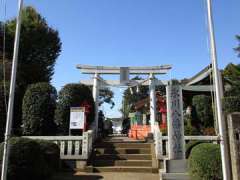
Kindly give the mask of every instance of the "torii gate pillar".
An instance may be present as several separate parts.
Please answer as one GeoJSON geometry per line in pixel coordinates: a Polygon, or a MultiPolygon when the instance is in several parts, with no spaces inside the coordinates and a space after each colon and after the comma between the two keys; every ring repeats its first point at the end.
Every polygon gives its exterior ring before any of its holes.
{"type": "Polygon", "coordinates": [[[93,97],[95,104],[95,117],[94,122],[95,128],[94,126],[96,134],[97,136],[98,132],[98,117],[99,101],[99,74],[97,73],[95,73],[93,81],[93,97]]]}
{"type": "Polygon", "coordinates": [[[155,78],[153,74],[150,74],[149,82],[150,98],[150,118],[151,130],[152,134],[154,132],[154,128],[156,117],[156,99],[155,84],[155,78]]]}

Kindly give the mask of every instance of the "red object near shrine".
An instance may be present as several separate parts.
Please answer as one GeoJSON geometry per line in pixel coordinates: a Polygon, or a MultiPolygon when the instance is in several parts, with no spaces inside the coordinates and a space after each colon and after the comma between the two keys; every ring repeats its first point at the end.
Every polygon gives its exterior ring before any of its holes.
{"type": "MultiPolygon", "coordinates": [[[[128,134],[129,137],[135,139],[143,139],[149,135],[147,134],[151,132],[151,128],[150,125],[142,125],[134,124],[133,126],[132,124],[128,134]]],[[[162,96],[158,94],[156,95],[157,103],[156,101],[157,107],[157,111],[161,113],[161,118],[160,129],[166,129],[167,127],[167,114],[166,99],[162,96]]],[[[147,104],[149,107],[149,102],[150,102],[149,98],[146,98],[136,103],[135,106],[136,109],[140,109],[147,104]]]]}
{"type": "Polygon", "coordinates": [[[92,108],[90,104],[89,105],[88,101],[84,100],[86,101],[83,101],[82,105],[81,103],[81,107],[84,107],[85,109],[85,113],[89,114],[90,113],[92,108]]]}
{"type": "Polygon", "coordinates": [[[167,128],[167,110],[166,103],[166,99],[159,95],[157,95],[157,100],[156,104],[157,102],[157,106],[159,110],[159,113],[160,111],[162,117],[162,121],[160,125],[160,128],[163,129],[167,128]]]}
{"type": "Polygon", "coordinates": [[[133,125],[129,131],[128,137],[129,136],[130,138],[137,139],[143,139],[149,135],[147,134],[151,132],[151,127],[148,125],[133,125]]]}
{"type": "Polygon", "coordinates": [[[84,125],[85,123],[84,131],[87,131],[89,127],[88,123],[87,122],[87,118],[92,109],[92,107],[89,103],[89,102],[85,100],[86,101],[82,101],[84,102],[80,104],[82,105],[79,106],[84,107],[85,111],[84,110],[85,114],[85,122],[84,125]]]}

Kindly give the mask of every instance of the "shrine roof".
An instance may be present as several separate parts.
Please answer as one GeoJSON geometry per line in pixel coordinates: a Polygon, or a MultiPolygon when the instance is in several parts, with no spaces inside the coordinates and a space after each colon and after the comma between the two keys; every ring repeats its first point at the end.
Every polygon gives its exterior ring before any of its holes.
{"type": "Polygon", "coordinates": [[[209,81],[211,81],[211,73],[212,71],[211,64],[209,65],[202,70],[192,77],[188,79],[184,79],[183,82],[184,84],[188,86],[193,85],[208,85],[213,84],[209,81]]]}

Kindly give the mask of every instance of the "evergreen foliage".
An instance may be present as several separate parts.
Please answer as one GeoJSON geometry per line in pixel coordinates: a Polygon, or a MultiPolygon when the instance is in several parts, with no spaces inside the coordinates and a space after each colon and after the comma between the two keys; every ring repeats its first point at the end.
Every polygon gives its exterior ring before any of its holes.
{"type": "Polygon", "coordinates": [[[70,108],[73,107],[80,107],[81,105],[84,101],[88,103],[91,107],[91,110],[87,118],[87,123],[89,126],[94,119],[94,102],[90,88],[88,86],[81,84],[67,84],[60,90],[58,98],[57,108],[55,114],[55,121],[57,125],[60,134],[68,134],[69,130],[70,112],[70,108]]]}
{"type": "MultiPolygon", "coordinates": [[[[124,115],[125,118],[127,118],[130,112],[135,112],[135,107],[134,105],[139,101],[145,99],[149,97],[149,87],[147,86],[142,86],[140,85],[139,87],[135,86],[136,87],[129,88],[124,91],[123,98],[123,107],[121,110],[124,115]],[[136,90],[138,89],[139,91],[136,90]]],[[[163,86],[156,86],[156,90],[154,91],[158,92],[157,91],[161,93],[161,95],[165,95],[166,94],[165,87],[163,86]]],[[[145,113],[149,111],[149,107],[148,109],[146,105],[145,107],[143,107],[142,111],[145,113]]],[[[132,80],[143,80],[143,78],[136,76],[137,77],[132,78],[132,80]]]]}
{"type": "Polygon", "coordinates": [[[224,83],[226,84],[230,84],[230,88],[228,85],[227,88],[225,90],[225,96],[239,96],[240,92],[240,64],[238,65],[236,65],[231,63],[227,65],[223,71],[223,74],[225,81],[229,81],[224,83]]]}
{"type": "MultiPolygon", "coordinates": [[[[17,80],[15,93],[14,108],[14,117],[13,132],[16,134],[20,134],[20,126],[22,123],[21,117],[22,119],[22,100],[26,89],[28,85],[39,82],[50,82],[51,79],[54,72],[54,67],[56,60],[60,53],[61,49],[61,44],[59,36],[58,31],[49,26],[44,18],[32,7],[28,6],[23,8],[22,13],[22,21],[20,41],[17,75],[17,80]]],[[[5,58],[6,74],[6,78],[7,84],[10,80],[10,75],[13,52],[14,38],[15,38],[16,18],[9,20],[5,23],[6,33],[6,38],[5,58]]],[[[3,102],[4,102],[3,88],[2,84],[3,80],[3,75],[2,77],[0,73],[0,106],[1,117],[1,122],[1,126],[0,130],[4,129],[5,123],[6,115],[3,102]]],[[[1,30],[0,37],[0,42],[4,42],[3,41],[4,36],[1,30]]],[[[0,61],[0,69],[2,69],[2,62],[3,58],[1,56],[0,61]]],[[[3,56],[3,50],[4,49],[0,48],[0,55],[3,56]]]]}
{"type": "Polygon", "coordinates": [[[239,96],[235,96],[225,97],[223,101],[223,105],[224,113],[226,114],[236,112],[240,112],[240,94],[239,96]]]}
{"type": "MultiPolygon", "coordinates": [[[[50,157],[54,155],[55,156],[59,156],[59,150],[58,146],[52,143],[48,143],[41,142],[41,144],[38,142],[33,140],[22,138],[16,137],[18,138],[10,138],[10,153],[8,167],[7,179],[10,180],[18,180],[16,179],[23,180],[46,180],[56,171],[59,166],[60,159],[56,159],[53,163],[48,161],[52,159],[48,159],[46,156],[50,154],[48,150],[51,148],[46,148],[46,146],[51,147],[52,151],[50,152],[52,153],[50,157]]],[[[2,160],[3,152],[3,142],[0,147],[0,160],[2,160]]]]}
{"type": "Polygon", "coordinates": [[[56,107],[56,103],[57,93],[55,88],[49,84],[47,83],[37,83],[29,86],[27,89],[23,99],[22,109],[23,133],[23,134],[28,135],[54,135],[56,132],[56,126],[54,122],[54,114],[56,107]]]}
{"type": "Polygon", "coordinates": [[[220,153],[220,146],[216,144],[207,143],[203,143],[193,147],[189,159],[189,171],[192,179],[197,180],[221,180],[222,178],[221,156],[220,153]]]}
{"type": "Polygon", "coordinates": [[[194,141],[190,141],[187,143],[186,144],[185,150],[186,148],[185,153],[186,159],[188,159],[190,155],[193,148],[199,144],[204,143],[204,141],[200,141],[192,140],[194,141]]]}
{"type": "Polygon", "coordinates": [[[213,106],[211,97],[203,95],[196,95],[198,96],[194,96],[192,101],[193,105],[196,109],[197,118],[200,123],[201,121],[201,125],[205,128],[210,127],[214,127],[213,107],[213,106]]]}

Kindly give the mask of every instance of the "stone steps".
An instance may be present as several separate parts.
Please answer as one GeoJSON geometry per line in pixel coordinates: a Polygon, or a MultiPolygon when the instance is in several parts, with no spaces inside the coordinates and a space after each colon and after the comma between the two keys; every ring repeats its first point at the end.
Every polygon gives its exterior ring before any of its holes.
{"type": "Polygon", "coordinates": [[[92,171],[95,172],[127,172],[144,173],[158,173],[158,169],[157,168],[147,167],[131,166],[128,167],[124,166],[110,166],[108,167],[93,167],[92,171]]]}
{"type": "Polygon", "coordinates": [[[93,163],[94,168],[95,166],[99,167],[100,166],[104,167],[107,166],[133,166],[137,167],[135,166],[142,167],[152,167],[152,160],[110,160],[112,159],[108,160],[103,160],[95,159],[93,163]]]}
{"type": "Polygon", "coordinates": [[[152,155],[150,154],[96,154],[95,157],[95,159],[100,160],[111,160],[109,159],[116,160],[152,160],[152,155]]]}
{"type": "Polygon", "coordinates": [[[107,135],[112,138],[117,137],[127,137],[127,134],[109,134],[111,135],[107,135]]]}
{"type": "Polygon", "coordinates": [[[151,149],[149,148],[96,148],[95,151],[96,154],[151,154],[151,149]]]}
{"type": "Polygon", "coordinates": [[[129,142],[115,142],[117,143],[113,142],[103,142],[98,144],[94,147],[97,148],[127,148],[125,149],[132,148],[151,148],[151,143],[145,143],[129,142]]]}
{"type": "Polygon", "coordinates": [[[129,139],[124,137],[125,138],[108,138],[103,141],[98,143],[94,146],[94,150],[91,162],[88,165],[85,169],[86,171],[97,172],[128,172],[151,173],[158,173],[157,167],[153,167],[152,150],[152,144],[144,141],[133,141],[129,139]]]}

